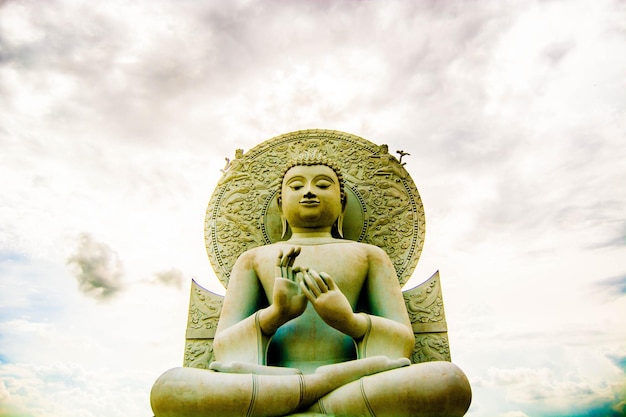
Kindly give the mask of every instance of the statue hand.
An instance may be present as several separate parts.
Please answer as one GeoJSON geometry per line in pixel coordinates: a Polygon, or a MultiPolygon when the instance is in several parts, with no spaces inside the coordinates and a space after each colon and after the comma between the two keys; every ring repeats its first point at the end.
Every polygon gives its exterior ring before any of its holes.
{"type": "Polygon", "coordinates": [[[296,275],[300,269],[293,267],[295,259],[300,253],[300,247],[292,247],[285,256],[280,250],[276,263],[276,270],[272,298],[272,302],[269,307],[262,310],[259,318],[261,330],[268,335],[274,334],[278,328],[288,321],[301,315],[306,308],[307,302],[307,298],[300,292],[300,288],[296,282],[296,275]]]}
{"type": "Polygon", "coordinates": [[[302,291],[313,306],[318,314],[327,324],[336,329],[355,338],[362,337],[367,329],[367,324],[364,318],[354,313],[351,305],[348,300],[335,283],[331,276],[323,272],[318,274],[315,270],[308,269],[303,272],[303,278],[300,283],[302,291]]]}
{"type": "Polygon", "coordinates": [[[294,270],[293,266],[296,258],[301,252],[301,247],[293,247],[283,256],[282,249],[279,253],[276,263],[276,271],[275,276],[287,279],[295,282],[296,273],[299,269],[294,270]]]}
{"type": "Polygon", "coordinates": [[[288,279],[277,277],[274,282],[273,297],[273,301],[272,305],[276,312],[276,315],[281,325],[290,320],[301,315],[306,308],[307,303],[307,299],[304,294],[301,293],[299,286],[295,282],[288,279]]]}
{"type": "Polygon", "coordinates": [[[284,257],[282,251],[279,252],[276,264],[276,278],[274,283],[273,298],[273,304],[277,311],[277,316],[283,323],[296,317],[302,314],[306,307],[307,301],[306,297],[302,294],[296,281],[296,275],[299,269],[293,267],[296,258],[300,253],[301,247],[292,247],[284,257]]]}

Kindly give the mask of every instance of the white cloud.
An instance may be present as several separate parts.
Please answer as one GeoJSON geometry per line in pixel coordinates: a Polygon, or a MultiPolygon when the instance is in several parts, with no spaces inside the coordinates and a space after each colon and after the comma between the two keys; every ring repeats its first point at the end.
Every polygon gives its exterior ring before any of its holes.
{"type": "Polygon", "coordinates": [[[512,412],[507,412],[503,414],[500,415],[500,417],[529,417],[528,415],[520,411],[510,411],[512,412]]]}
{"type": "Polygon", "coordinates": [[[25,363],[7,364],[0,364],[0,394],[4,400],[0,403],[0,417],[55,417],[59,416],[74,417],[93,417],[105,415],[109,416],[148,415],[148,395],[145,391],[145,386],[155,376],[148,373],[141,374],[131,370],[125,372],[101,370],[98,372],[88,371],[71,363],[58,362],[48,365],[34,365],[25,363]]]}
{"type": "MultiPolygon", "coordinates": [[[[577,410],[592,409],[605,404],[615,405],[621,401],[621,394],[626,387],[626,381],[623,377],[616,381],[579,379],[577,374],[572,373],[560,379],[551,369],[545,368],[532,369],[528,368],[502,369],[491,368],[488,373],[490,379],[485,385],[502,388],[506,391],[506,399],[512,403],[535,409],[541,409],[555,413],[567,414],[577,410]]],[[[480,382],[478,386],[484,386],[480,382]]]]}

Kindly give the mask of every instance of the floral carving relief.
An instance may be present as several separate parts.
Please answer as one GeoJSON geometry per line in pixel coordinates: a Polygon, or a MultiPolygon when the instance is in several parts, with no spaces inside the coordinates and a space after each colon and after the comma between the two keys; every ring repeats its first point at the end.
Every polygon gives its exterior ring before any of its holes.
{"type": "Polygon", "coordinates": [[[184,362],[183,366],[204,369],[208,369],[209,364],[213,361],[213,340],[193,339],[195,340],[187,340],[185,349],[184,362]]]}
{"type": "Polygon", "coordinates": [[[431,333],[427,334],[415,334],[416,341],[414,350],[411,359],[413,363],[419,363],[433,361],[451,361],[450,351],[447,334],[445,333],[431,333]]]}
{"type": "Polygon", "coordinates": [[[190,301],[188,321],[188,329],[216,329],[221,312],[222,304],[222,298],[219,296],[211,293],[200,287],[194,282],[192,286],[190,301]]]}
{"type": "Polygon", "coordinates": [[[441,287],[438,273],[437,273],[427,281],[419,286],[404,292],[404,297],[409,317],[412,323],[422,323],[445,322],[445,315],[441,287]]]}
{"type": "Polygon", "coordinates": [[[192,282],[187,327],[187,333],[184,358],[184,367],[193,367],[206,369],[208,365],[213,359],[213,339],[221,313],[223,297],[213,293],[203,288],[194,281],[192,282]]]}
{"type": "Polygon", "coordinates": [[[231,269],[238,256],[247,249],[274,242],[277,238],[272,234],[273,208],[275,194],[280,185],[282,169],[286,162],[306,150],[317,149],[338,162],[343,172],[346,185],[351,191],[352,205],[364,222],[353,230],[343,231],[347,238],[379,246],[387,252],[393,262],[401,284],[407,281],[416,265],[423,246],[425,226],[423,207],[417,189],[404,167],[388,150],[386,145],[378,146],[360,137],[341,132],[326,130],[304,130],[276,137],[264,142],[245,153],[238,149],[233,160],[228,159],[217,187],[210,200],[205,220],[205,241],[209,257],[220,280],[227,286],[231,269]]]}

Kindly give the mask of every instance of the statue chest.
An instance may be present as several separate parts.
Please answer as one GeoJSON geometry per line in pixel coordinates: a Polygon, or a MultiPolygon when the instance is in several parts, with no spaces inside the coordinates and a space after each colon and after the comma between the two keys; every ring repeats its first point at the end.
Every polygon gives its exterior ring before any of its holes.
{"type": "MultiPolygon", "coordinates": [[[[367,254],[359,248],[346,244],[331,244],[315,246],[302,246],[300,255],[295,260],[294,267],[306,268],[314,270],[319,273],[324,272],[331,276],[335,282],[354,307],[367,277],[369,267],[367,254]]],[[[273,282],[277,275],[275,264],[267,261],[262,264],[257,264],[257,273],[269,300],[273,291],[273,282]]],[[[290,247],[285,245],[285,248],[275,248],[276,255],[267,258],[276,259],[280,250],[287,251],[290,247]]]]}

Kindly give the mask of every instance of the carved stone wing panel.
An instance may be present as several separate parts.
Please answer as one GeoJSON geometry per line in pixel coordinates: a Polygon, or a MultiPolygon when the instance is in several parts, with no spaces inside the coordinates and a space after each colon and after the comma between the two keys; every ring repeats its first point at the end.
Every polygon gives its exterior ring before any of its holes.
{"type": "Polygon", "coordinates": [[[213,341],[215,334],[222,307],[223,297],[204,288],[192,280],[187,328],[186,333],[186,342],[183,366],[207,369],[211,361],[213,361],[213,341]]]}
{"type": "Polygon", "coordinates": [[[435,272],[431,278],[418,286],[403,292],[405,302],[412,325],[415,338],[415,344],[411,359],[412,363],[418,363],[432,361],[451,361],[445,316],[439,272],[435,272]]]}

